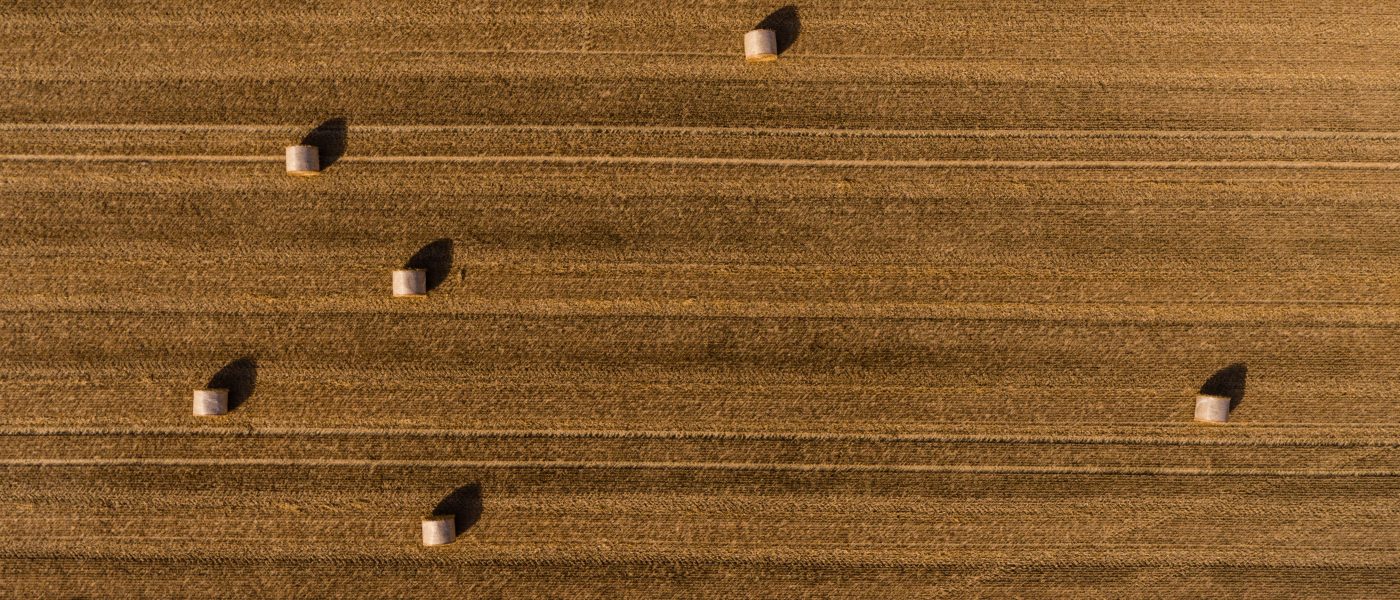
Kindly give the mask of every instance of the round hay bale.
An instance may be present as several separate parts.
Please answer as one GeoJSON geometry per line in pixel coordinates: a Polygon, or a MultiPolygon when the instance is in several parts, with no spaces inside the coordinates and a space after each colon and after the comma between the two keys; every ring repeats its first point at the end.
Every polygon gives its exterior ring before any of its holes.
{"type": "Polygon", "coordinates": [[[286,170],[289,175],[300,176],[314,176],[320,174],[319,148],[312,145],[295,145],[286,148],[286,170]]]}
{"type": "Polygon", "coordinates": [[[1231,398],[1224,396],[1205,394],[1201,394],[1196,397],[1195,420],[1204,423],[1223,423],[1227,422],[1230,410],[1231,398]]]}
{"type": "Polygon", "coordinates": [[[427,546],[434,546],[450,544],[455,540],[455,515],[435,515],[424,518],[422,522],[422,545],[427,546]]]}
{"type": "Polygon", "coordinates": [[[228,412],[228,388],[216,388],[214,389],[198,389],[193,391],[193,415],[198,416],[212,416],[223,415],[228,412]]]}
{"type": "Polygon", "coordinates": [[[777,48],[776,31],[768,29],[756,29],[745,33],[744,40],[745,57],[748,62],[768,62],[777,60],[777,48]]]}
{"type": "Polygon", "coordinates": [[[397,269],[392,272],[392,293],[394,297],[424,297],[427,293],[426,269],[397,269]]]}

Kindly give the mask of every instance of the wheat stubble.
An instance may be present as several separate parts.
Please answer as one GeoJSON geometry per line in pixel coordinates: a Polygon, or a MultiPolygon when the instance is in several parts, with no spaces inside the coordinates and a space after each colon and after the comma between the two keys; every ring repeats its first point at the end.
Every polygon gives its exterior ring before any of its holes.
{"type": "Polygon", "coordinates": [[[24,2],[0,9],[0,204],[0,528],[0,596],[241,597],[731,597],[736,596],[1383,597],[1400,575],[1400,477],[1400,205],[1397,10],[1371,3],[1051,4],[802,3],[800,38],[776,65],[744,65],[738,40],[774,7],[748,3],[518,2],[139,3],[24,2]],[[192,421],[188,392],[236,357],[256,358],[256,391],[219,421],[192,421]],[[417,521],[451,490],[480,485],[482,516],[455,544],[429,552],[417,545],[417,521]],[[347,154],[312,181],[283,175],[280,151],[331,117],[347,118],[347,154]],[[1227,427],[1190,426],[1190,399],[1210,374],[1232,363],[1248,364],[1246,396],[1227,427]],[[388,273],[436,239],[453,240],[452,268],[425,302],[389,299],[388,273]]]}

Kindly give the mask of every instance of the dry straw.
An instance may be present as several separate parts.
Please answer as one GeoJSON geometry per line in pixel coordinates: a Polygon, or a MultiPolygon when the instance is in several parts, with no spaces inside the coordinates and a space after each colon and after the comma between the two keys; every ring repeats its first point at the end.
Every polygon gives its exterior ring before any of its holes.
{"type": "Polygon", "coordinates": [[[286,170],[289,175],[300,176],[314,176],[320,173],[319,151],[317,147],[312,145],[295,145],[286,148],[286,170]]]}
{"type": "Polygon", "coordinates": [[[224,388],[217,388],[213,389],[198,389],[193,391],[193,414],[197,416],[214,416],[226,414],[228,409],[228,390],[224,388]]]}
{"type": "Polygon", "coordinates": [[[422,522],[422,542],[424,546],[434,546],[450,544],[455,540],[455,515],[436,515],[424,518],[422,522]]]}
{"type": "Polygon", "coordinates": [[[397,269],[392,272],[392,293],[394,297],[424,297],[427,293],[426,269],[397,269]]]}
{"type": "Polygon", "coordinates": [[[1229,397],[1207,394],[1201,394],[1196,397],[1195,420],[1204,423],[1227,423],[1231,401],[1229,397]]]}
{"type": "Polygon", "coordinates": [[[776,31],[768,29],[756,29],[745,33],[744,40],[745,57],[748,62],[765,62],[777,60],[777,50],[776,31]]]}

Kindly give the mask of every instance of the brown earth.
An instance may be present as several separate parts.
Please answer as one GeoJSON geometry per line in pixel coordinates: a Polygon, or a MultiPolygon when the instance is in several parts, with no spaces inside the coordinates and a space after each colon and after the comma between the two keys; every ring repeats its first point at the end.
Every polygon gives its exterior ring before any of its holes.
{"type": "Polygon", "coordinates": [[[1086,3],[874,2],[798,4],[798,37],[776,64],[745,64],[740,36],[779,6],[742,2],[166,2],[17,1],[0,6],[0,315],[0,596],[11,597],[1121,597],[1385,597],[1400,575],[1400,96],[1400,8],[1361,2],[1086,3]],[[1192,425],[1192,396],[1219,371],[1245,392],[1228,426],[1192,425]],[[280,153],[325,123],[309,140],[340,156],[319,178],[286,178],[280,153]],[[240,397],[227,417],[191,417],[189,392],[220,373],[240,397]],[[447,506],[470,525],[450,547],[420,547],[419,517],[447,506]],[[427,265],[437,286],[425,301],[389,298],[389,269],[427,265]]]}

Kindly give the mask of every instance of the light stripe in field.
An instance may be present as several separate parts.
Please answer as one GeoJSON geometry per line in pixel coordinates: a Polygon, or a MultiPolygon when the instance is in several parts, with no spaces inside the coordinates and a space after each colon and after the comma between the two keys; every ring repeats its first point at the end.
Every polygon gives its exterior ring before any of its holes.
{"type": "Polygon", "coordinates": [[[1249,476],[1272,477],[1400,477],[1400,470],[1230,469],[1151,467],[1034,466],[787,463],[681,462],[607,461],[500,461],[247,458],[74,458],[55,459],[34,458],[0,459],[0,466],[27,467],[220,466],[321,467],[407,467],[506,469],[594,469],[819,472],[942,474],[1170,476],[1249,476]]]}
{"type": "MultiPolygon", "coordinates": [[[[268,565],[257,570],[260,577],[291,566],[302,577],[308,564],[364,566],[379,575],[389,570],[415,566],[414,576],[421,577],[420,568],[521,567],[533,572],[543,567],[589,568],[720,565],[730,567],[793,568],[811,574],[813,569],[914,569],[920,574],[956,569],[983,572],[990,566],[1040,573],[1059,572],[1072,567],[1091,568],[1098,573],[1111,573],[1125,569],[1170,568],[1175,581],[1180,581],[1182,568],[1218,573],[1233,570],[1247,571],[1258,582],[1268,570],[1325,569],[1330,580],[1346,579],[1349,573],[1377,570],[1384,574],[1396,569],[1394,548],[1387,544],[1368,544],[1365,548],[1286,541],[1271,545],[1213,544],[1205,546],[1130,544],[1085,548],[1085,544],[1049,544],[1030,541],[1014,545],[964,544],[941,546],[871,548],[850,544],[811,547],[768,544],[758,547],[708,545],[690,541],[644,543],[609,541],[605,548],[592,544],[457,542],[470,545],[467,552],[403,552],[414,540],[407,537],[391,540],[395,550],[386,552],[346,542],[345,535],[318,543],[301,538],[257,538],[287,542],[217,545],[190,533],[178,547],[130,544],[118,551],[93,545],[109,537],[29,537],[21,542],[72,539],[67,545],[0,547],[0,559],[21,561],[26,567],[38,561],[69,560],[91,568],[91,564],[140,565],[152,569],[169,565],[210,564],[222,571],[237,571],[241,565],[268,565]]],[[[182,570],[181,589],[188,590],[188,573],[182,570]]],[[[629,571],[625,577],[635,579],[638,574],[629,571]]],[[[764,580],[775,575],[764,571],[764,580]]]]}
{"type": "MultiPolygon", "coordinates": [[[[274,427],[241,428],[171,427],[0,427],[0,436],[241,436],[376,437],[535,439],[687,440],[806,442],[941,443],[1116,445],[1238,447],[1400,447],[1400,438],[1390,437],[1366,439],[1260,437],[1256,438],[1181,438],[1137,435],[1073,435],[925,433],[887,434],[851,432],[742,432],[720,431],[608,430],[528,430],[512,429],[490,430],[451,429],[337,428],[296,428],[274,427]]],[[[1182,429],[1199,429],[1192,424],[1182,429]]]]}
{"type": "MultiPolygon", "coordinates": [[[[1265,130],[1133,130],[979,129],[859,129],[626,125],[460,124],[393,125],[388,124],[354,124],[347,127],[350,132],[549,132],[572,133],[658,133],[704,135],[747,135],[833,137],[955,138],[1062,138],[1067,139],[1110,138],[1261,139],[1400,139],[1400,132],[1385,131],[1265,130]]],[[[0,123],[0,131],[172,131],[283,132],[305,131],[309,125],[244,124],[194,124],[0,123]]]]}
{"type": "Polygon", "coordinates": [[[105,155],[83,154],[61,155],[26,154],[22,155],[0,155],[0,161],[31,162],[200,162],[233,163],[264,162],[271,163],[284,161],[284,157],[269,155],[105,155]]]}
{"type": "Polygon", "coordinates": [[[343,301],[337,298],[301,301],[305,296],[289,299],[207,300],[200,296],[201,305],[191,307],[189,299],[175,299],[130,301],[96,297],[68,298],[58,304],[40,295],[29,300],[0,298],[0,315],[33,315],[39,318],[92,316],[98,314],[137,319],[170,319],[196,315],[202,318],[276,318],[294,314],[303,317],[319,316],[331,322],[370,317],[461,320],[467,318],[514,319],[550,321],[581,318],[648,319],[695,323],[739,320],[752,321],[783,319],[864,322],[914,321],[1001,324],[1052,324],[1076,327],[1208,325],[1222,327],[1299,327],[1318,331],[1332,329],[1384,331],[1400,329],[1400,316],[1389,309],[1396,305],[1379,305],[1374,308],[1344,307],[1329,311],[1306,306],[1280,308],[1227,305],[1179,305],[1178,314],[1168,315],[1130,308],[1096,310],[1092,307],[1070,306],[1057,313],[1052,303],[1017,315],[1012,308],[958,306],[854,305],[801,307],[798,303],[686,303],[682,300],[649,302],[610,301],[520,301],[517,306],[505,306],[510,300],[447,302],[431,307],[388,307],[376,300],[343,301]]]}
{"type": "MultiPolygon", "coordinates": [[[[734,166],[871,168],[1030,169],[1302,169],[1325,170],[1400,170],[1400,162],[1300,161],[1261,160],[1257,161],[1137,161],[1091,160],[1041,161],[1029,160],[915,160],[789,159],[588,155],[584,156],[552,155],[411,156],[347,156],[336,162],[391,164],[398,163],[512,164],[516,163],[582,165],[734,166]]],[[[268,155],[44,155],[12,154],[0,156],[0,161],[31,162],[192,162],[233,163],[282,162],[284,157],[268,155]]]]}
{"type": "Polygon", "coordinates": [[[1041,161],[1025,160],[917,160],[781,159],[698,157],[607,156],[567,156],[535,155],[530,156],[411,156],[345,157],[352,162],[384,163],[440,162],[449,163],[513,163],[735,166],[812,167],[958,168],[1061,169],[1127,169],[1146,168],[1169,169],[1316,169],[1339,170],[1400,170],[1399,162],[1300,161],[1130,161],[1096,160],[1041,161]]]}

